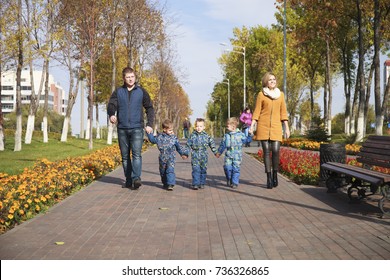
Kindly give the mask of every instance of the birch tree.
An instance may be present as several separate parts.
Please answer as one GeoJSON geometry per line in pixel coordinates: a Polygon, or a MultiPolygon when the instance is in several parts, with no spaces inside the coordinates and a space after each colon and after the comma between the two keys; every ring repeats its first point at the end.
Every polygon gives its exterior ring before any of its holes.
{"type": "Polygon", "coordinates": [[[18,25],[17,34],[17,60],[16,83],[16,123],[15,138],[14,151],[22,151],[22,110],[21,105],[22,107],[21,98],[21,76],[24,60],[24,45],[25,39],[24,34],[24,30],[22,18],[22,0],[18,0],[17,15],[17,27],[18,25]]]}

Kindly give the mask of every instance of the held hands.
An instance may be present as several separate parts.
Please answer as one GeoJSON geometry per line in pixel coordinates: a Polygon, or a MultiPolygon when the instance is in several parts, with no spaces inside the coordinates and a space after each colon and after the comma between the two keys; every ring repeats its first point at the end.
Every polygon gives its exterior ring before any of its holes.
{"type": "Polygon", "coordinates": [[[112,117],[111,115],[109,119],[112,124],[118,123],[117,122],[117,117],[114,115],[112,115],[112,117]]]}
{"type": "Polygon", "coordinates": [[[185,155],[184,155],[182,156],[181,156],[183,160],[187,159],[189,157],[185,155]]]}
{"type": "Polygon", "coordinates": [[[150,126],[146,126],[145,129],[146,132],[148,133],[152,133],[153,131],[153,130],[150,126]]]}
{"type": "Polygon", "coordinates": [[[220,155],[222,154],[218,153],[214,155],[218,158],[220,158],[220,155]]]}

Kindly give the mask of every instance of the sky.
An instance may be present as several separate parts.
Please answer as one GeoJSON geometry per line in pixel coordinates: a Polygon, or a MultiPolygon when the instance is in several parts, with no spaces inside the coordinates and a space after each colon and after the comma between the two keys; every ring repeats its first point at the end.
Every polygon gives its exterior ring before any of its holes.
{"type": "Polygon", "coordinates": [[[207,103],[211,96],[216,81],[222,81],[222,70],[217,60],[222,54],[225,49],[229,47],[229,39],[233,37],[233,28],[251,27],[259,25],[266,26],[270,26],[276,22],[274,15],[276,11],[273,0],[194,0],[190,1],[174,0],[167,0],[168,11],[173,14],[175,19],[178,23],[173,28],[173,32],[177,35],[175,41],[180,61],[179,64],[187,75],[183,88],[189,96],[193,113],[191,117],[192,123],[198,117],[204,117],[207,103]],[[226,43],[228,46],[222,46],[221,43],[226,43]]]}
{"type": "MultiPolygon", "coordinates": [[[[207,103],[210,98],[216,81],[222,81],[222,71],[217,60],[229,45],[224,47],[220,43],[228,44],[233,36],[233,28],[252,27],[260,25],[269,27],[276,22],[275,15],[276,9],[273,0],[166,0],[167,10],[167,15],[174,20],[169,29],[174,36],[174,47],[177,53],[177,65],[185,77],[182,86],[189,97],[193,114],[190,118],[192,122],[198,117],[204,117],[207,103]]],[[[342,86],[342,81],[335,81],[332,109],[332,116],[343,111],[345,102],[342,86]]],[[[80,98],[78,97],[71,122],[73,134],[78,134],[80,130],[80,98]]],[[[68,91],[67,75],[59,71],[52,74],[60,83],[66,92],[68,91]]],[[[99,118],[100,125],[106,125],[106,112],[102,105],[99,118]]],[[[317,101],[322,104],[322,97],[317,101]]],[[[85,129],[86,119],[83,124],[85,129]]],[[[85,115],[88,110],[84,109],[85,115]]]]}

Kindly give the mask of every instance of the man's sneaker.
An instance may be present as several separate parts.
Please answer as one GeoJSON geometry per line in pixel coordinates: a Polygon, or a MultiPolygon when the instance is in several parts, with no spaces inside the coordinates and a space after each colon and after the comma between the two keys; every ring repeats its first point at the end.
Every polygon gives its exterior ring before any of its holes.
{"type": "Polygon", "coordinates": [[[205,185],[200,185],[199,187],[200,189],[204,189],[205,187],[205,185]]]}
{"type": "Polygon", "coordinates": [[[133,183],[133,189],[135,190],[139,189],[142,184],[141,180],[139,179],[135,179],[133,183]]]}
{"type": "Polygon", "coordinates": [[[172,191],[174,187],[174,185],[168,185],[167,188],[168,191],[172,191]]]}
{"type": "Polygon", "coordinates": [[[234,189],[238,188],[238,184],[233,184],[230,186],[234,189]]]}
{"type": "Polygon", "coordinates": [[[122,187],[123,188],[127,188],[131,189],[132,187],[132,182],[130,182],[126,180],[122,187]]]}
{"type": "Polygon", "coordinates": [[[191,187],[195,190],[198,190],[199,188],[199,186],[198,185],[194,185],[191,187]]]}
{"type": "Polygon", "coordinates": [[[231,187],[231,183],[232,184],[230,180],[227,180],[227,187],[231,187]]]}

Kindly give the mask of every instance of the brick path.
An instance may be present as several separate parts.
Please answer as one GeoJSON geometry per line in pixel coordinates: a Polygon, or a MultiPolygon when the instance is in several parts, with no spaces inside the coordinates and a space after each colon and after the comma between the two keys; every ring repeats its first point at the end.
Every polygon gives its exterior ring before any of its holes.
{"type": "MultiPolygon", "coordinates": [[[[223,158],[218,159],[210,154],[207,184],[206,189],[195,191],[191,189],[191,167],[189,159],[183,161],[178,156],[176,169],[177,185],[172,193],[162,189],[158,171],[157,148],[150,148],[143,156],[143,186],[137,191],[122,188],[123,174],[121,167],[55,206],[48,211],[0,236],[0,260],[19,259],[53,259],[57,260],[86,259],[93,260],[106,259],[173,259],[184,260],[195,259],[236,260],[269,259],[274,260],[319,259],[323,260],[352,259],[390,259],[390,218],[381,218],[375,201],[350,205],[345,194],[327,194],[325,189],[314,186],[298,186],[280,175],[278,188],[271,190],[266,189],[264,167],[249,154],[244,155],[239,189],[234,190],[226,187],[223,171],[223,158]],[[65,245],[55,245],[60,240],[65,245]]],[[[249,152],[256,152],[256,147],[244,149],[249,152]]]]}

